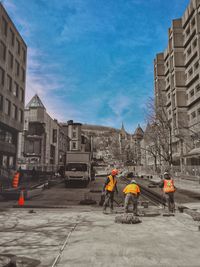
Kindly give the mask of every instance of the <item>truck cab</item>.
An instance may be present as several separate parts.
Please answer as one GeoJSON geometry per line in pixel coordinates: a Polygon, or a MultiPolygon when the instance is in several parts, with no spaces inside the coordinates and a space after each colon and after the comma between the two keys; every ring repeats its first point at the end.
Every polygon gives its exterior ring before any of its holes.
{"type": "Polygon", "coordinates": [[[91,179],[91,169],[90,164],[86,163],[71,162],[66,164],[65,173],[65,181],[66,187],[70,182],[77,181],[81,182],[86,186],[87,186],[91,179]]]}

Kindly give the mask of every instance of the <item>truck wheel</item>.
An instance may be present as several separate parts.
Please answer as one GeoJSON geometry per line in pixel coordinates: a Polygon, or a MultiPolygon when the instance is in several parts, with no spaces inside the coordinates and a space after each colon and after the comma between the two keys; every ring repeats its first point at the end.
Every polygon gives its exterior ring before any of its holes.
{"type": "Polygon", "coordinates": [[[84,181],[83,183],[83,187],[86,188],[88,184],[88,181],[84,181]]]}
{"type": "Polygon", "coordinates": [[[65,181],[65,187],[68,188],[69,186],[69,182],[67,181],[65,181]]]}

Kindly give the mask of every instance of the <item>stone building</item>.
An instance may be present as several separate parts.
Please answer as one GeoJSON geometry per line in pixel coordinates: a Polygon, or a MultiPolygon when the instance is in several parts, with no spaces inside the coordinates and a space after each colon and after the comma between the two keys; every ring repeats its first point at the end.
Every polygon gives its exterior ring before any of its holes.
{"type": "Polygon", "coordinates": [[[168,31],[168,45],[165,51],[156,55],[154,62],[154,71],[155,105],[157,113],[165,112],[168,120],[170,122],[172,133],[173,164],[179,166],[181,171],[185,165],[200,165],[200,64],[200,40],[199,36],[200,30],[200,0],[191,0],[185,12],[181,18],[172,21],[172,25],[168,31]]]}
{"type": "Polygon", "coordinates": [[[20,136],[19,159],[19,164],[26,164],[26,168],[31,168],[35,166],[42,169],[49,168],[52,166],[64,165],[66,156],[68,139],[61,125],[55,120],[50,117],[46,111],[46,109],[43,104],[39,97],[36,94],[27,105],[25,109],[25,113],[24,130],[20,136]]]}
{"type": "Polygon", "coordinates": [[[23,130],[24,112],[24,104],[26,72],[26,68],[27,48],[26,44],[18,31],[1,3],[0,4],[0,169],[2,166],[6,168],[15,167],[16,163],[18,144],[18,134],[23,130]]]}
{"type": "Polygon", "coordinates": [[[144,132],[142,128],[141,128],[139,124],[135,131],[133,135],[132,136],[132,146],[133,156],[134,164],[138,166],[140,166],[142,164],[142,160],[141,158],[142,154],[141,149],[141,143],[144,137],[144,132]]]}

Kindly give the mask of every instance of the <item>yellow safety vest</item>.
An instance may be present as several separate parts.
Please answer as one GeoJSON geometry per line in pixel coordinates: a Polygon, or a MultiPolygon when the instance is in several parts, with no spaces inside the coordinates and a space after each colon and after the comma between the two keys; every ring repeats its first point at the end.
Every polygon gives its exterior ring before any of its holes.
{"type": "Polygon", "coordinates": [[[164,185],[163,190],[165,193],[174,192],[175,192],[175,189],[173,180],[169,180],[165,179],[164,181],[164,185]]]}
{"type": "Polygon", "coordinates": [[[116,180],[111,174],[109,177],[108,175],[109,180],[110,180],[108,184],[107,184],[105,188],[106,190],[111,192],[114,191],[117,181],[116,180]]]}
{"type": "Polygon", "coordinates": [[[140,194],[140,189],[138,185],[133,183],[134,184],[130,184],[125,187],[123,191],[123,193],[128,194],[129,193],[136,194],[136,196],[139,192],[140,194]]]}

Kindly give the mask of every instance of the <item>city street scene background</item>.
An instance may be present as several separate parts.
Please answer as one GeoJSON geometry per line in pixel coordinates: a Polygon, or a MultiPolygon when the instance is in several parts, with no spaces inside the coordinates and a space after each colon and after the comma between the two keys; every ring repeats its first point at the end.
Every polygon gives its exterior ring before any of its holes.
{"type": "Polygon", "coordinates": [[[158,0],[111,0],[107,1],[75,0],[46,1],[42,0],[2,0],[0,4],[0,233],[0,267],[23,266],[53,266],[149,266],[199,266],[200,193],[200,0],[173,0],[169,3],[158,0]],[[127,199],[125,186],[133,184],[137,185],[138,191],[133,193],[133,210],[130,210],[130,203],[127,199]],[[173,208],[164,188],[166,179],[173,181],[173,208]],[[114,192],[112,196],[107,192],[114,192]]]}

